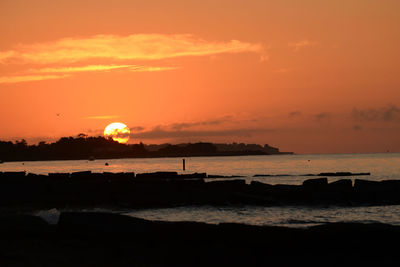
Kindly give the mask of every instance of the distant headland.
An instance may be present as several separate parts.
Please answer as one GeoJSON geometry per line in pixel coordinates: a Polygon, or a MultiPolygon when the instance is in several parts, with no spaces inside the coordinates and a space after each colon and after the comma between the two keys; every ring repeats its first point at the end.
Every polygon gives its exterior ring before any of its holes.
{"type": "Polygon", "coordinates": [[[136,144],[122,144],[116,141],[101,136],[95,137],[90,137],[82,133],[75,137],[62,137],[57,141],[52,143],[40,142],[36,145],[28,145],[24,139],[15,142],[7,141],[0,141],[0,161],[24,161],[47,160],[68,160],[87,159],[91,160],[98,159],[125,158],[142,158],[165,157],[185,157],[208,156],[228,156],[251,155],[269,155],[292,154],[294,152],[280,152],[280,150],[267,144],[263,145],[238,143],[224,144],[204,142],[175,144],[175,145],[167,143],[158,145],[154,144],[147,145],[142,143],[136,144]]]}

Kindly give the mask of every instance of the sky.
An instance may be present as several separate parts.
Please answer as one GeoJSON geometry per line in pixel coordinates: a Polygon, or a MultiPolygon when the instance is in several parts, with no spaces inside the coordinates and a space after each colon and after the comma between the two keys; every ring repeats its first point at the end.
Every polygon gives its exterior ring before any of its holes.
{"type": "Polygon", "coordinates": [[[113,122],[122,122],[131,129],[130,143],[142,142],[148,144],[194,142],[237,142],[266,144],[297,153],[341,153],[400,152],[400,0],[343,0],[331,1],[309,0],[168,0],[117,0],[113,1],[97,0],[0,0],[0,140],[17,140],[23,138],[33,144],[42,141],[54,141],[63,136],[74,136],[83,133],[93,136],[103,135],[104,127],[113,122]]]}

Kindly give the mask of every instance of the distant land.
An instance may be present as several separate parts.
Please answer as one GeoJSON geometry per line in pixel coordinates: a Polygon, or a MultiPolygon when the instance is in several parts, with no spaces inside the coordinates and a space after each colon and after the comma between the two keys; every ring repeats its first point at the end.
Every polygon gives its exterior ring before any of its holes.
{"type": "Polygon", "coordinates": [[[67,160],[86,159],[90,160],[99,159],[124,158],[141,158],[164,157],[184,157],[207,156],[227,156],[250,155],[268,155],[293,154],[293,152],[280,152],[278,148],[267,145],[237,143],[225,144],[217,144],[205,142],[176,144],[162,144],[158,145],[154,144],[147,145],[142,143],[136,144],[122,144],[110,139],[105,138],[100,136],[96,137],[90,137],[81,133],[75,137],[63,137],[53,143],[40,142],[36,145],[28,145],[24,139],[15,142],[7,141],[0,141],[0,162],[11,161],[61,160],[67,160]]]}

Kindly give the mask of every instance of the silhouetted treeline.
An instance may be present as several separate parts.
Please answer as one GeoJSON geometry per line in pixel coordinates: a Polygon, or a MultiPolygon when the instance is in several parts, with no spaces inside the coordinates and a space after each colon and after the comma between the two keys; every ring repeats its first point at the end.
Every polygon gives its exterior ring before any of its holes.
{"type": "Polygon", "coordinates": [[[57,160],[82,159],[122,158],[143,157],[178,157],[201,156],[245,155],[257,155],[280,154],[279,149],[268,146],[236,144],[220,144],[204,143],[204,142],[174,145],[168,144],[147,146],[142,143],[136,144],[122,144],[116,141],[99,136],[97,137],[89,137],[83,134],[81,134],[76,137],[64,137],[53,143],[40,142],[36,145],[28,145],[24,139],[19,140],[14,143],[10,141],[0,141],[0,161],[57,160]]]}

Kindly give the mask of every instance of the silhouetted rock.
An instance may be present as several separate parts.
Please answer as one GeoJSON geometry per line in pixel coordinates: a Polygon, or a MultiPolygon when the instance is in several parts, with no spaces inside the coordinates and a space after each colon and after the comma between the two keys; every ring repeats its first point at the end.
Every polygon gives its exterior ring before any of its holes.
{"type": "Polygon", "coordinates": [[[135,176],[134,172],[120,173],[94,173],[86,172],[62,173],[54,173],[47,175],[26,174],[22,172],[10,172],[0,173],[0,207],[23,207],[27,208],[40,207],[48,208],[59,207],[95,207],[110,206],[135,208],[168,207],[187,205],[229,205],[234,204],[267,205],[375,205],[400,204],[400,180],[371,181],[356,179],[353,188],[351,179],[343,179],[327,184],[327,178],[308,179],[304,181],[302,185],[270,185],[254,181],[249,185],[242,179],[229,179],[205,182],[204,177],[209,177],[204,173],[183,174],[179,175],[175,172],[159,172],[139,174],[135,176]]]}
{"type": "Polygon", "coordinates": [[[70,174],[68,173],[50,173],[48,174],[49,178],[62,180],[66,180],[70,178],[70,174]]]}
{"type": "Polygon", "coordinates": [[[367,176],[371,174],[369,173],[359,173],[343,172],[325,172],[323,173],[319,173],[318,176],[367,176]]]}
{"type": "Polygon", "coordinates": [[[380,186],[384,188],[384,190],[393,191],[399,191],[400,193],[400,180],[382,180],[384,181],[380,181],[380,186]]]}
{"type": "Polygon", "coordinates": [[[197,173],[187,174],[181,174],[180,173],[179,178],[184,179],[191,179],[196,178],[194,179],[201,178],[207,178],[207,174],[205,173],[199,173],[195,172],[197,173]]]}
{"type": "Polygon", "coordinates": [[[253,190],[260,191],[270,190],[274,187],[272,185],[256,181],[252,181],[250,184],[250,186],[253,190]]]}
{"type": "Polygon", "coordinates": [[[396,243],[400,238],[400,227],[382,224],[340,223],[324,224],[303,229],[269,226],[256,226],[232,223],[221,223],[216,225],[196,222],[174,222],[150,221],[116,214],[87,212],[62,212],[57,226],[52,226],[33,216],[0,216],[0,249],[1,253],[0,266],[165,266],[319,266],[398,266],[400,262],[396,243]]]}
{"type": "Polygon", "coordinates": [[[207,175],[207,178],[238,178],[243,177],[245,176],[235,175],[228,176],[222,175],[207,175]]]}
{"type": "MultiPolygon", "coordinates": [[[[49,226],[47,222],[40,218],[36,216],[21,214],[2,214],[0,217],[0,233],[3,239],[6,236],[11,236],[14,238],[18,237],[19,239],[21,236],[24,238],[39,234],[40,235],[46,234],[50,230],[48,226],[49,226]]],[[[0,263],[1,266],[1,260],[0,263]]]]}
{"type": "Polygon", "coordinates": [[[62,212],[60,215],[58,225],[61,231],[66,231],[97,232],[103,233],[126,234],[139,233],[143,231],[148,231],[151,224],[150,222],[145,220],[127,216],[123,216],[116,214],[111,213],[91,212],[62,212]]]}
{"type": "Polygon", "coordinates": [[[164,172],[158,171],[160,172],[146,173],[142,173],[136,174],[136,178],[139,179],[172,179],[177,178],[178,174],[177,172],[164,172]]]}
{"type": "Polygon", "coordinates": [[[78,171],[80,172],[75,172],[71,173],[71,179],[78,179],[76,178],[80,179],[90,177],[92,173],[91,171],[78,171]]]}
{"type": "Polygon", "coordinates": [[[3,172],[3,177],[10,179],[18,179],[25,178],[26,172],[24,171],[20,171],[22,172],[3,172]]]}
{"type": "Polygon", "coordinates": [[[207,187],[211,189],[231,190],[240,190],[247,186],[245,180],[241,179],[236,179],[234,180],[228,180],[216,181],[212,181],[207,183],[207,187]]]}
{"type": "Polygon", "coordinates": [[[352,180],[350,179],[342,179],[335,181],[328,184],[329,188],[334,190],[341,191],[349,192],[352,191],[353,187],[352,186],[352,180]]]}
{"type": "Polygon", "coordinates": [[[377,181],[364,180],[360,179],[355,179],[354,184],[354,189],[358,192],[365,192],[376,191],[379,186],[379,182],[377,181]]]}
{"type": "Polygon", "coordinates": [[[328,186],[328,182],[327,178],[318,178],[314,179],[310,179],[303,181],[302,186],[309,189],[315,189],[317,190],[322,188],[326,188],[327,184],[328,186]]]}

